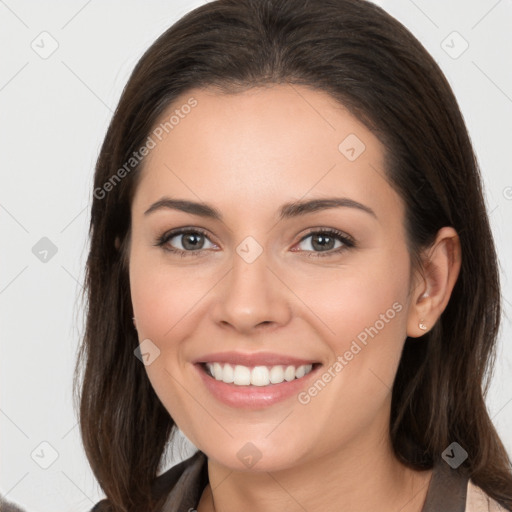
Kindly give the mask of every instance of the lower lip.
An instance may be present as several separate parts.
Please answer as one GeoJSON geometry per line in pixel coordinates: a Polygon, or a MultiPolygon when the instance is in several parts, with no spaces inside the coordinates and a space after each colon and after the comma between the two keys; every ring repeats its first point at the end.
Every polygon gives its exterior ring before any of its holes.
{"type": "Polygon", "coordinates": [[[307,386],[309,381],[316,376],[321,365],[316,365],[308,374],[301,378],[289,382],[285,381],[279,384],[270,384],[266,386],[240,386],[225,383],[214,378],[207,374],[205,370],[201,364],[194,364],[201,377],[206,387],[214,397],[224,404],[237,408],[254,409],[264,408],[297,395],[307,386]]]}

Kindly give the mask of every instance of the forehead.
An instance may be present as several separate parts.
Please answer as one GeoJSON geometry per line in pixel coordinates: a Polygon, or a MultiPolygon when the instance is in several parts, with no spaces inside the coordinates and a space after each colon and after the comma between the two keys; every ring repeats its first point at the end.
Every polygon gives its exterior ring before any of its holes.
{"type": "Polygon", "coordinates": [[[288,200],[311,197],[342,195],[361,202],[371,203],[371,208],[378,211],[394,205],[400,209],[399,198],[384,177],[384,148],[378,139],[340,104],[326,93],[297,85],[280,84],[252,89],[234,94],[221,93],[211,89],[194,89],[178,97],[157,122],[151,134],[155,145],[146,158],[133,207],[143,207],[165,195],[207,200],[236,214],[237,207],[260,211],[288,200]]]}

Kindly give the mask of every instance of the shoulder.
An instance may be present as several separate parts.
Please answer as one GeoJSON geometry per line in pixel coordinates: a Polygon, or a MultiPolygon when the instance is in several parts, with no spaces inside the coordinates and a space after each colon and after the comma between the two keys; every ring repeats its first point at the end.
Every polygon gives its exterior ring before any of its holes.
{"type": "Polygon", "coordinates": [[[465,512],[506,512],[506,509],[501,506],[493,499],[488,495],[479,487],[474,484],[470,479],[467,488],[467,496],[465,512]]]}
{"type": "MultiPolygon", "coordinates": [[[[188,469],[201,467],[204,464],[205,456],[202,451],[197,451],[195,454],[175,465],[165,472],[157,477],[154,482],[152,488],[153,495],[156,497],[160,497],[165,494],[168,494],[176,485],[188,469]]],[[[90,512],[107,512],[109,509],[109,503],[108,499],[103,499],[96,504],[91,510],[90,512]]]]}
{"type": "Polygon", "coordinates": [[[20,507],[13,503],[8,501],[0,494],[0,510],[3,512],[25,512],[24,509],[20,508],[20,507]]]}

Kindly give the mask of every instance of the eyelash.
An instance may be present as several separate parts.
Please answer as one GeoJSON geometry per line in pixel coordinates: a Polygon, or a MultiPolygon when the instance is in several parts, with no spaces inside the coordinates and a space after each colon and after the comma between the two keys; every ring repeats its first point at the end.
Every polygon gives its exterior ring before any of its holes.
{"type": "MultiPolygon", "coordinates": [[[[302,242],[310,236],[319,234],[326,235],[339,240],[343,245],[334,250],[322,251],[305,251],[308,257],[325,257],[337,255],[346,250],[356,246],[354,239],[348,235],[336,229],[331,228],[327,229],[319,229],[313,230],[306,234],[298,243],[302,242]]],[[[208,238],[207,233],[198,227],[193,229],[181,229],[165,233],[159,237],[154,245],[161,247],[166,251],[176,254],[182,257],[197,257],[202,256],[207,249],[201,249],[194,251],[185,251],[170,247],[164,247],[169,240],[179,235],[196,234],[200,234],[208,238]]]]}

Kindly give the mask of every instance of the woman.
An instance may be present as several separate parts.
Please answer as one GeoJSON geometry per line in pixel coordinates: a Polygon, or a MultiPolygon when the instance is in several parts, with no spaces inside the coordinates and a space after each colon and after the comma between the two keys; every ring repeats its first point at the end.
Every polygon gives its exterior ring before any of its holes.
{"type": "Polygon", "coordinates": [[[128,82],[106,136],[96,167],[87,271],[88,317],[76,378],[83,377],[80,393],[80,425],[88,460],[107,498],[95,506],[94,511],[213,510],[459,511],[512,510],[512,477],[509,459],[486,410],[483,391],[493,359],[500,314],[499,287],[496,257],[482,194],[479,169],[456,100],[442,72],[418,41],[399,23],[375,5],[359,0],[216,0],[190,12],[163,34],[142,57],[128,82]],[[194,456],[156,478],[166,445],[179,427],[199,450],[194,456]]]}

